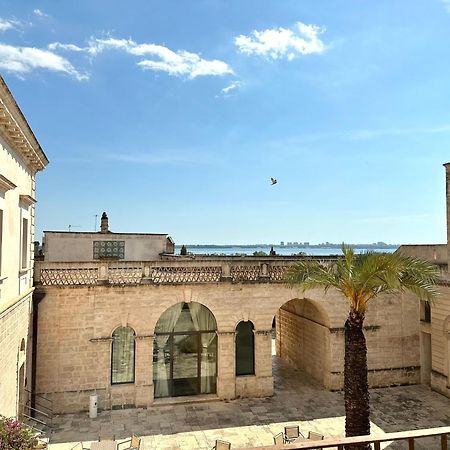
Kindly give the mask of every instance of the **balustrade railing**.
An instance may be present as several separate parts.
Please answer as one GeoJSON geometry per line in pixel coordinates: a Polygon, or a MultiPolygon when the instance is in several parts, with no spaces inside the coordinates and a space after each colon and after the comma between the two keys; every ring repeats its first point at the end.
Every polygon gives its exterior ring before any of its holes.
{"type": "MultiPolygon", "coordinates": [[[[309,450],[333,449],[342,450],[347,449],[363,444],[371,444],[371,448],[375,450],[379,450],[383,448],[390,448],[390,442],[398,441],[402,441],[406,443],[409,450],[415,450],[415,444],[422,445],[420,448],[428,448],[428,450],[448,450],[448,435],[450,435],[450,427],[440,427],[438,428],[413,430],[401,432],[387,433],[382,435],[362,436],[343,438],[328,438],[324,440],[309,440],[297,443],[259,447],[252,447],[251,450],[309,450]],[[430,446],[423,447],[424,443],[420,444],[423,438],[433,438],[437,441],[430,446]]],[[[250,450],[249,448],[240,450],[250,450]]]]}
{"type": "MultiPolygon", "coordinates": [[[[35,284],[45,286],[66,286],[108,284],[115,285],[148,284],[214,283],[225,281],[235,283],[246,282],[282,282],[286,270],[303,257],[277,257],[273,258],[251,257],[205,257],[190,259],[173,257],[156,261],[135,262],[129,261],[63,262],[35,261],[35,284]]],[[[337,259],[334,257],[319,257],[320,262],[332,263],[337,259]]]]}

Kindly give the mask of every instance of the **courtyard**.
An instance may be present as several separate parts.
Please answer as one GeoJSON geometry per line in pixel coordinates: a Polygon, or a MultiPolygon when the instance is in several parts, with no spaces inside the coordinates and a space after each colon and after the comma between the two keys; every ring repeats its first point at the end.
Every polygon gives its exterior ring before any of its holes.
{"type": "MultiPolygon", "coordinates": [[[[142,437],[141,449],[176,450],[211,449],[216,438],[231,442],[233,448],[273,445],[273,436],[282,431],[286,424],[299,424],[301,432],[316,431],[327,437],[344,435],[344,411],[343,392],[332,392],[324,390],[305,373],[288,365],[274,356],[274,396],[266,398],[239,399],[225,402],[206,396],[200,402],[192,403],[192,398],[178,398],[177,404],[168,404],[166,399],[158,401],[149,409],[134,409],[101,411],[96,419],[90,419],[86,413],[58,415],[54,419],[54,432],[51,439],[50,450],[68,450],[81,440],[86,448],[100,436],[105,439],[114,436],[117,441],[135,434],[142,437]]],[[[450,400],[424,385],[414,385],[375,389],[371,389],[371,417],[373,434],[445,426],[450,426],[450,400]]],[[[423,439],[416,442],[416,450],[430,450],[439,445],[431,439],[423,439]]],[[[409,448],[406,442],[393,444],[383,447],[392,450],[409,448]]]]}

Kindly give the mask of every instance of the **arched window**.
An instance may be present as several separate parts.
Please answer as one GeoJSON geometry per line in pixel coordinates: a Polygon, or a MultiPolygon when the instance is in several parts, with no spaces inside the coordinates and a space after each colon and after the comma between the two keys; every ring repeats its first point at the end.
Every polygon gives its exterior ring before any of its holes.
{"type": "Polygon", "coordinates": [[[134,383],[135,361],[135,333],[133,329],[129,327],[119,327],[112,333],[112,346],[111,369],[111,384],[126,383],[134,383]]]}
{"type": "Polygon", "coordinates": [[[242,321],[236,326],[236,375],[251,375],[255,374],[254,344],[254,327],[251,321],[246,322],[242,321]]]}
{"type": "Polygon", "coordinates": [[[187,395],[208,394],[216,392],[217,359],[217,337],[216,333],[217,325],[213,314],[208,308],[198,302],[183,302],[172,306],[162,314],[155,327],[155,333],[153,363],[154,385],[155,398],[182,396],[187,395]]]}

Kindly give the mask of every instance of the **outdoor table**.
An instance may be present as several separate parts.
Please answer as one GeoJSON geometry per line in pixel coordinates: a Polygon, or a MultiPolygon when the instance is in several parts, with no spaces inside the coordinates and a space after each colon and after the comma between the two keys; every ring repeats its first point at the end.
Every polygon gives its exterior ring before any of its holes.
{"type": "Polygon", "coordinates": [[[103,440],[105,441],[92,442],[90,448],[90,450],[116,450],[117,448],[117,443],[116,441],[108,440],[103,440]]]}
{"type": "Polygon", "coordinates": [[[301,436],[298,437],[288,443],[296,443],[308,441],[308,438],[301,436]]]}

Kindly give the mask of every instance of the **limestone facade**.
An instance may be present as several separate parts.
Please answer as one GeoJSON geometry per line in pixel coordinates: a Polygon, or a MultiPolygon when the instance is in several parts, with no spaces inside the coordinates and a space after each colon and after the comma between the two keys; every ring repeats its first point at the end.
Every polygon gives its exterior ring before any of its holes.
{"type": "Polygon", "coordinates": [[[102,259],[98,255],[94,253],[94,242],[100,244],[104,243],[108,245],[115,243],[122,244],[120,257],[116,259],[123,261],[132,261],[151,260],[158,259],[160,254],[174,253],[174,245],[172,240],[167,234],[133,233],[93,232],[63,232],[45,231],[43,240],[44,244],[44,257],[46,261],[90,261],[94,259],[102,259]]]}
{"type": "Polygon", "coordinates": [[[49,163],[47,159],[3,79],[0,76],[0,359],[1,363],[0,378],[0,414],[7,416],[18,416],[19,404],[25,400],[25,388],[30,388],[31,366],[29,362],[30,336],[31,299],[33,288],[33,259],[35,175],[49,163]]]}
{"type": "MultiPolygon", "coordinates": [[[[38,307],[38,326],[36,392],[53,399],[55,412],[70,412],[88,410],[90,394],[96,393],[99,397],[99,408],[106,409],[130,406],[150,406],[155,402],[153,380],[153,351],[156,322],[168,308],[179,302],[197,302],[207,307],[216,318],[218,339],[217,362],[217,397],[223,399],[272,395],[273,389],[272,364],[272,322],[276,317],[277,350],[280,356],[308,372],[328,389],[341,389],[343,384],[344,324],[348,312],[346,303],[337,292],[310,291],[307,297],[281,283],[258,282],[246,283],[222,281],[215,283],[183,284],[156,284],[65,286],[41,286],[37,287],[38,307]],[[135,381],[129,384],[111,384],[111,339],[113,331],[120,326],[130,326],[135,332],[135,381]],[[255,375],[236,376],[235,363],[236,326],[241,320],[253,322],[254,331],[255,375]]],[[[415,383],[420,381],[419,328],[419,303],[403,297],[385,296],[374,302],[367,314],[366,325],[369,359],[370,383],[374,386],[415,383]]]]}

